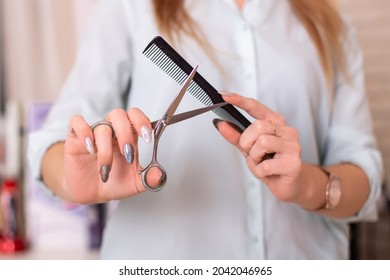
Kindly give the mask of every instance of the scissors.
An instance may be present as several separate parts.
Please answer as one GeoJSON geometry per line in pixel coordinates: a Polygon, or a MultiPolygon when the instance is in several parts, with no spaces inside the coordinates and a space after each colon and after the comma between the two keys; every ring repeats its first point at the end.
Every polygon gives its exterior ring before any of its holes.
{"type": "Polygon", "coordinates": [[[162,165],[158,162],[157,158],[157,154],[159,141],[166,127],[172,124],[180,122],[215,109],[224,106],[228,104],[227,102],[223,102],[219,103],[209,106],[175,115],[174,114],[180,103],[185,93],[190,85],[197,70],[198,66],[195,66],[185,81],[182,87],[177,95],[174,99],[162,117],[162,118],[156,121],[152,122],[153,136],[154,143],[153,144],[153,152],[151,161],[148,166],[138,172],[141,174],[143,184],[146,189],[150,191],[157,192],[163,188],[167,181],[167,174],[165,170],[162,165]],[[152,168],[156,168],[160,170],[161,176],[158,185],[154,186],[150,185],[147,180],[147,176],[149,172],[152,168]]]}

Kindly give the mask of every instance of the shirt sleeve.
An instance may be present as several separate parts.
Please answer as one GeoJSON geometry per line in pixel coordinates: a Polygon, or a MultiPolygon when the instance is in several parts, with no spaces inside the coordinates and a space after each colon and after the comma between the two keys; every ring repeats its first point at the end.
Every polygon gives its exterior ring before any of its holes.
{"type": "Polygon", "coordinates": [[[102,119],[114,108],[123,108],[123,98],[127,94],[131,73],[131,43],[128,26],[124,9],[123,1],[104,0],[100,1],[90,22],[84,37],[81,43],[75,64],[62,90],[58,99],[51,109],[42,129],[31,133],[28,137],[27,150],[27,157],[33,178],[40,180],[41,176],[41,161],[44,154],[49,147],[56,143],[66,139],[70,118],[77,114],[82,115],[89,124],[102,119]]]}
{"type": "Polygon", "coordinates": [[[352,163],[362,168],[368,177],[370,186],[369,196],[366,202],[360,211],[354,216],[343,220],[347,222],[370,221],[377,219],[377,201],[381,192],[382,176],[383,168],[381,155],[377,147],[372,127],[370,111],[364,83],[364,74],[362,53],[361,52],[354,29],[348,25],[348,35],[345,43],[346,63],[347,77],[344,77],[341,73],[337,76],[332,104],[331,124],[328,132],[327,143],[327,151],[325,156],[324,165],[330,165],[340,163],[352,163]]]}

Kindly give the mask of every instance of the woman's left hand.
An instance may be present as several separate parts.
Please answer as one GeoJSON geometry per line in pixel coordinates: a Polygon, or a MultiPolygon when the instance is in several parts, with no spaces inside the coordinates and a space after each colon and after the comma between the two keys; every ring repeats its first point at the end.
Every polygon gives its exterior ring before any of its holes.
{"type": "Polygon", "coordinates": [[[253,175],[263,181],[277,198],[282,201],[291,202],[295,202],[303,190],[300,189],[298,183],[302,167],[302,163],[300,155],[301,147],[299,141],[298,133],[296,129],[288,126],[283,116],[271,110],[257,101],[251,98],[246,98],[237,94],[222,92],[222,95],[225,101],[242,109],[256,119],[245,131],[241,133],[233,125],[223,121],[216,121],[216,126],[223,137],[238,148],[246,158],[246,162],[253,175]]]}

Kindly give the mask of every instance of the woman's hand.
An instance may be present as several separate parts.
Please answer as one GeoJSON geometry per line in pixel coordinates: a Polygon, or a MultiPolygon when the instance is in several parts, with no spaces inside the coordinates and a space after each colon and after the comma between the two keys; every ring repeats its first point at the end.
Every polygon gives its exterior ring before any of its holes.
{"type": "MultiPolygon", "coordinates": [[[[138,156],[138,136],[141,136],[148,144],[152,140],[150,120],[138,109],[133,108],[127,111],[120,109],[115,109],[104,119],[113,126],[102,124],[92,129],[82,116],[73,116],[70,122],[69,130],[64,149],[64,170],[63,187],[67,195],[72,201],[80,203],[94,203],[120,199],[138,194],[145,191],[139,172],[142,168],[139,163],[138,156]],[[113,139],[113,130],[116,135],[113,139]]],[[[151,171],[147,178],[151,185],[158,184],[160,174],[151,171]]]]}
{"type": "Polygon", "coordinates": [[[290,202],[295,202],[302,191],[299,187],[299,181],[301,172],[302,164],[300,153],[301,148],[299,142],[297,129],[288,126],[283,116],[271,110],[254,99],[243,97],[237,94],[222,92],[223,97],[225,101],[242,109],[256,119],[243,133],[239,132],[233,125],[223,121],[219,121],[215,122],[217,128],[224,138],[239,149],[245,157],[248,166],[253,175],[263,181],[277,198],[283,201],[290,202]]]}

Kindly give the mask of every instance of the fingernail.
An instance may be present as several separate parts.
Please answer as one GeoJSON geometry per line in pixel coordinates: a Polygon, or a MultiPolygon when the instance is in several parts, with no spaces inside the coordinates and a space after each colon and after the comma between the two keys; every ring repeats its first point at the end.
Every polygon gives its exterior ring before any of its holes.
{"type": "Polygon", "coordinates": [[[141,135],[144,140],[147,144],[151,143],[151,133],[150,129],[146,126],[142,126],[141,129],[141,135]]]}
{"type": "Polygon", "coordinates": [[[233,129],[240,133],[243,133],[244,130],[242,129],[237,125],[229,121],[226,121],[233,129]]]}
{"type": "Polygon", "coordinates": [[[232,93],[228,91],[224,90],[222,90],[218,92],[220,95],[227,96],[232,96],[232,93]]]}
{"type": "MultiPolygon", "coordinates": [[[[228,121],[225,121],[225,122],[235,130],[240,133],[244,132],[242,131],[244,130],[240,128],[240,127],[233,123],[228,121]]],[[[213,119],[213,124],[217,130],[219,130],[218,126],[221,121],[223,121],[225,120],[217,119],[213,119]]]]}
{"type": "Polygon", "coordinates": [[[130,165],[133,162],[134,158],[134,150],[132,145],[130,144],[126,144],[123,149],[124,155],[126,160],[130,165]]]}
{"type": "Polygon", "coordinates": [[[218,124],[223,120],[219,119],[215,118],[217,119],[213,119],[213,124],[216,129],[219,130],[218,128],[218,124]]]}
{"type": "Polygon", "coordinates": [[[100,173],[102,182],[105,183],[108,181],[110,170],[110,165],[103,165],[101,168],[101,169],[100,173]]]}
{"type": "Polygon", "coordinates": [[[86,137],[85,142],[85,146],[87,150],[91,155],[94,154],[94,146],[90,137],[86,137]]]}

